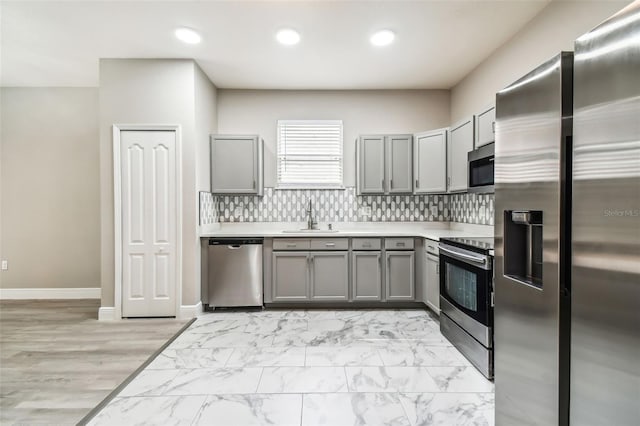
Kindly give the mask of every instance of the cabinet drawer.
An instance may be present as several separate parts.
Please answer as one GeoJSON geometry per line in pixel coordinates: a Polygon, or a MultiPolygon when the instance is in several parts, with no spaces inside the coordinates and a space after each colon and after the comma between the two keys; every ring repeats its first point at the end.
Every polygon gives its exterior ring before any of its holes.
{"type": "Polygon", "coordinates": [[[348,250],[348,239],[344,238],[340,238],[338,239],[312,239],[310,244],[311,250],[348,250]]]}
{"type": "Polygon", "coordinates": [[[273,244],[273,250],[309,250],[311,246],[310,240],[306,239],[274,239],[273,244]]]}
{"type": "Polygon", "coordinates": [[[386,238],[385,241],[385,249],[390,250],[394,250],[414,249],[414,240],[411,238],[386,238]]]}
{"type": "Polygon", "coordinates": [[[352,246],[353,250],[381,250],[381,240],[377,238],[353,238],[352,241],[352,246]]]}
{"type": "Polygon", "coordinates": [[[425,248],[426,252],[436,255],[439,255],[438,242],[429,239],[425,239],[425,248]]]}

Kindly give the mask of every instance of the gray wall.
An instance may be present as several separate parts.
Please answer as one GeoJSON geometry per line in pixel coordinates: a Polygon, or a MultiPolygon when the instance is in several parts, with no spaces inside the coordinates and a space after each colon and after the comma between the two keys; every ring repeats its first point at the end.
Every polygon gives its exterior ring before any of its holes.
{"type": "Polygon", "coordinates": [[[520,31],[510,40],[500,47],[451,90],[451,115],[452,123],[478,112],[486,106],[495,102],[495,93],[563,50],[573,51],[573,44],[575,39],[630,3],[629,1],[552,1],[520,31]]]}
{"type": "Polygon", "coordinates": [[[98,88],[1,88],[0,185],[1,202],[0,209],[0,257],[9,261],[9,270],[0,272],[0,288],[100,288],[100,215],[98,117],[98,88]]]}
{"type": "Polygon", "coordinates": [[[318,91],[239,90],[219,89],[218,94],[218,133],[258,134],[265,140],[265,186],[274,187],[276,182],[276,127],[278,119],[343,119],[344,149],[344,186],[355,186],[355,140],[360,134],[383,133],[411,133],[448,126],[449,122],[449,90],[318,91]]]}
{"type": "Polygon", "coordinates": [[[206,120],[203,116],[215,117],[215,99],[196,99],[196,87],[205,89],[197,96],[210,97],[216,89],[205,85],[194,61],[177,59],[102,59],[100,63],[100,156],[102,217],[101,224],[102,269],[101,273],[102,293],[102,306],[114,306],[114,245],[113,190],[112,124],[177,124],[181,126],[182,160],[182,305],[195,305],[200,299],[199,264],[200,258],[197,222],[198,217],[197,182],[204,178],[197,170],[201,162],[197,160],[205,149],[207,141],[201,136],[211,128],[215,121],[206,120]],[[196,104],[206,110],[201,115],[196,113],[196,104]]]}

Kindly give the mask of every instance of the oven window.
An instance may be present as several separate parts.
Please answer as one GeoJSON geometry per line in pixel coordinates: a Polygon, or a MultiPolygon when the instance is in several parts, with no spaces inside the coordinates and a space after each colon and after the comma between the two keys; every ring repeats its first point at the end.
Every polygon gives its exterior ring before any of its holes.
{"type": "Polygon", "coordinates": [[[450,263],[446,263],[446,279],[445,286],[447,295],[461,306],[474,312],[478,310],[477,304],[478,300],[477,289],[478,285],[476,273],[461,268],[450,263]]]}

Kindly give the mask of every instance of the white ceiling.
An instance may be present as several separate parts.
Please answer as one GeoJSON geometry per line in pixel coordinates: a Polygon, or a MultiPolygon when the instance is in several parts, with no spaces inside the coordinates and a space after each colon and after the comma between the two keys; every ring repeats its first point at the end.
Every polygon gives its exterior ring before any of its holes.
{"type": "Polygon", "coordinates": [[[221,88],[293,89],[382,89],[451,88],[540,11],[550,0],[486,1],[482,0],[400,1],[108,1],[35,2],[23,0],[1,2],[1,70],[0,83],[4,86],[98,86],[98,58],[194,58],[214,83],[221,88]],[[274,32],[281,27],[293,27],[301,32],[302,42],[294,47],[281,46],[274,39],[274,32]],[[175,39],[173,31],[176,26],[189,26],[203,34],[203,43],[193,46],[184,44],[175,39]],[[382,28],[393,29],[397,36],[393,45],[382,48],[370,46],[368,39],[371,33],[382,28]]]}

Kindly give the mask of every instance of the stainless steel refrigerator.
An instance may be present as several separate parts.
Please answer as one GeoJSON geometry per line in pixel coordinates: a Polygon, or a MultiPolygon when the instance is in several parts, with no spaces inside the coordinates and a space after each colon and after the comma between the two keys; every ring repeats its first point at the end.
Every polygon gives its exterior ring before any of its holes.
{"type": "Polygon", "coordinates": [[[495,344],[496,425],[637,425],[640,418],[640,2],[635,2],[576,41],[575,53],[562,52],[496,95],[495,196],[495,344]]]}

